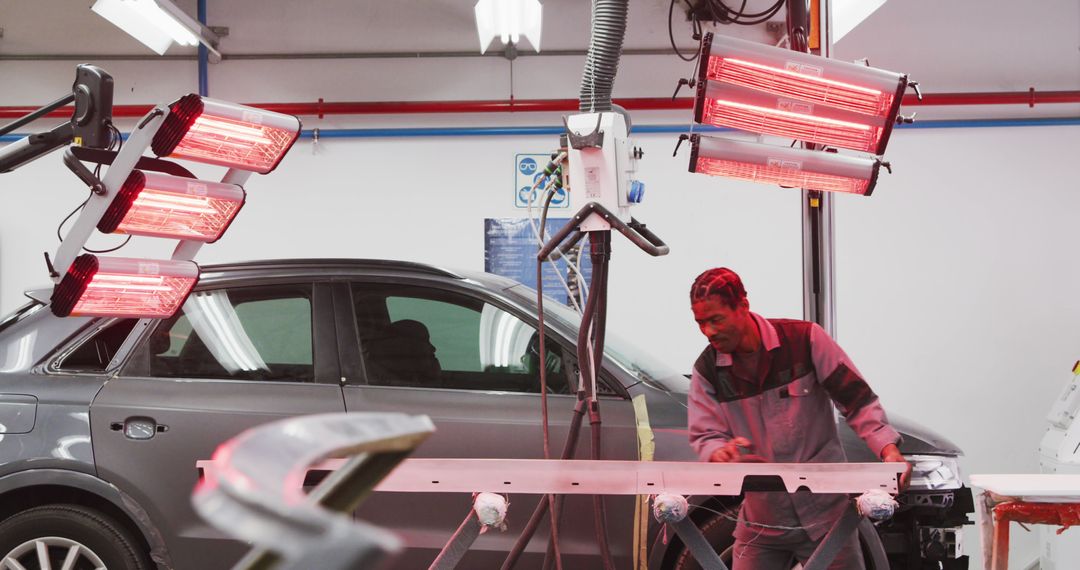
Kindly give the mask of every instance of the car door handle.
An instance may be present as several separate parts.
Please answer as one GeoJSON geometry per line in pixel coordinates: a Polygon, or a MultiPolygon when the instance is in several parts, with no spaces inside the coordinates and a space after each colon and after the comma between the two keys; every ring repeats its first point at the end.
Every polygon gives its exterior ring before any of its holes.
{"type": "Polygon", "coordinates": [[[168,431],[168,426],[163,424],[158,424],[153,418],[147,417],[138,416],[126,418],[123,422],[113,422],[109,424],[112,431],[122,432],[126,438],[134,440],[147,440],[151,439],[158,433],[164,433],[168,431]]]}
{"type": "Polygon", "coordinates": [[[310,490],[314,488],[324,481],[332,472],[331,470],[321,469],[309,469],[306,474],[303,484],[303,488],[306,490],[310,490]]]}

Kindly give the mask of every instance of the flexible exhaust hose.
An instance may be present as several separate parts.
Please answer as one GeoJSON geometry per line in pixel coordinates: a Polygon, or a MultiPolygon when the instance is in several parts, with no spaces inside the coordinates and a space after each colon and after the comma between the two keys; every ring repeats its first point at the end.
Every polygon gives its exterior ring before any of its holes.
{"type": "MultiPolygon", "coordinates": [[[[577,339],[577,355],[579,375],[578,398],[561,458],[565,460],[573,458],[576,452],[581,427],[589,402],[593,400],[590,379],[593,371],[590,361],[594,355],[588,348],[590,334],[597,310],[597,303],[603,296],[599,294],[602,269],[594,268],[594,273],[590,283],[590,291],[584,308],[577,339]]],[[[502,565],[501,570],[512,570],[549,509],[549,501],[541,500],[502,565]]],[[[557,511],[561,505],[561,495],[556,497],[555,506],[557,511]]]]}
{"type": "Polygon", "coordinates": [[[593,0],[593,7],[590,46],[587,56],[580,92],[580,102],[579,109],[584,112],[600,112],[612,110],[611,97],[627,24],[628,0],[593,0]]]}
{"type": "MultiPolygon", "coordinates": [[[[590,237],[591,259],[594,269],[593,280],[598,280],[600,285],[596,288],[597,304],[593,321],[592,339],[593,343],[593,378],[597,380],[602,364],[606,327],[607,289],[611,242],[611,231],[593,232],[590,237]]],[[[607,535],[606,512],[603,495],[593,495],[594,525],[604,570],[614,570],[607,535]]],[[[591,439],[591,459],[596,460],[602,459],[601,417],[598,398],[590,386],[589,393],[591,397],[589,410],[591,439]]]]}

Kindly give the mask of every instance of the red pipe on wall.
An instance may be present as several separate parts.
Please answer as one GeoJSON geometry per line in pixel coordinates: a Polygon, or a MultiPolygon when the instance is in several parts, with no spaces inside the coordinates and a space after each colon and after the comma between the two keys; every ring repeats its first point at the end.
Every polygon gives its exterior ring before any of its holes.
{"type": "MultiPolygon", "coordinates": [[[[247,105],[271,111],[305,116],[384,114],[421,114],[512,112],[567,112],[578,110],[578,99],[553,99],[391,102],[325,102],[321,100],[309,103],[256,103],[247,105]]],[[[1023,104],[1032,107],[1041,104],[1080,103],[1080,91],[1053,91],[1039,92],[1032,89],[1024,92],[937,93],[924,94],[921,102],[912,94],[905,95],[903,104],[909,106],[962,106],[1023,104]]],[[[691,109],[694,99],[685,97],[672,100],[667,98],[636,98],[614,99],[615,103],[631,111],[691,109]]],[[[153,107],[148,105],[118,105],[113,108],[113,117],[142,117],[153,107]]],[[[10,106],[0,108],[0,119],[19,118],[33,112],[37,107],[10,106]]],[[[49,113],[48,117],[70,117],[73,111],[72,107],[65,107],[49,113]]]]}

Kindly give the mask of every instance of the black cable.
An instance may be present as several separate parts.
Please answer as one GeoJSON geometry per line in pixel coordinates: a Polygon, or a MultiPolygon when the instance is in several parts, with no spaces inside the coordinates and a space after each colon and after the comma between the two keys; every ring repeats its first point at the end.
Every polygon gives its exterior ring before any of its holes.
{"type": "MultiPolygon", "coordinates": [[[[760,18],[750,21],[736,21],[737,24],[750,26],[762,24],[773,18],[780,10],[784,5],[784,0],[779,0],[767,13],[763,13],[760,18]]],[[[755,16],[747,16],[751,18],[755,16]]]]}
{"type": "Polygon", "coordinates": [[[745,13],[745,7],[747,2],[744,0],[740,8],[737,12],[725,4],[723,0],[710,0],[711,4],[727,14],[732,23],[743,25],[753,25],[748,22],[742,21],[746,19],[754,19],[763,17],[770,18],[776,14],[784,5],[786,0],[778,0],[770,7],[760,12],[754,13],[745,13]]]}
{"type": "MultiPolygon", "coordinates": [[[[540,384],[542,416],[543,445],[544,459],[550,459],[550,442],[546,371],[547,371],[547,357],[546,353],[543,299],[543,285],[542,276],[543,261],[537,258],[537,295],[538,317],[540,384]]],[[[557,570],[562,570],[562,563],[558,531],[558,519],[553,515],[550,519],[550,541],[557,570]]],[[[546,197],[540,221],[540,236],[544,235],[549,208],[557,189],[553,187],[546,197]]],[[[547,494],[546,498],[549,509],[553,514],[557,512],[555,505],[555,494],[547,494]]],[[[561,176],[561,171],[557,171],[551,176],[561,176]]]]}
{"type": "MultiPolygon", "coordinates": [[[[67,215],[57,228],[56,233],[58,240],[62,244],[65,238],[61,235],[63,226],[68,222],[68,220],[83,208],[89,200],[89,195],[84,201],[67,215]]],[[[124,242],[115,247],[102,250],[95,250],[84,247],[82,249],[87,252],[92,253],[110,253],[118,250],[128,244],[133,236],[128,235],[124,242]]]]}
{"type": "Polygon", "coordinates": [[[118,151],[122,150],[123,142],[122,134],[117,127],[113,124],[109,122],[109,127],[115,135],[115,139],[110,144],[109,148],[111,151],[114,144],[117,146],[116,150],[118,151]]]}
{"type": "MultiPolygon", "coordinates": [[[[540,501],[501,567],[502,570],[509,570],[513,568],[524,549],[535,533],[540,521],[547,513],[549,506],[548,501],[540,501]]],[[[579,389],[577,402],[575,406],[564,445],[563,452],[560,458],[565,460],[575,457],[581,427],[585,413],[586,401],[579,389]]],[[[557,521],[561,514],[561,508],[565,495],[557,495],[554,514],[557,521]]]]}
{"type": "Polygon", "coordinates": [[[64,239],[61,235],[61,232],[63,227],[71,217],[75,215],[78,211],[82,209],[89,200],[90,196],[88,196],[84,201],[67,215],[60,224],[57,229],[56,233],[58,241],[62,243],[64,239]]]}
{"type": "Polygon", "coordinates": [[[687,58],[681,53],[676,45],[673,34],[673,11],[676,0],[671,0],[669,7],[668,24],[669,39],[673,50],[680,59],[687,62],[694,61],[699,56],[696,54],[692,57],[687,58]]]}
{"type": "MultiPolygon", "coordinates": [[[[63,243],[62,229],[67,222],[78,212],[85,207],[93,193],[92,193],[78,206],[67,215],[57,227],[56,234],[59,242],[63,243]]],[[[123,142],[119,130],[111,123],[107,126],[116,136],[111,140],[107,150],[111,151],[116,147],[118,151],[122,146],[123,142]]],[[[81,250],[91,253],[110,253],[118,250],[127,245],[133,237],[129,234],[124,241],[115,247],[101,250],[96,250],[88,248],[84,246],[81,250]]],[[[100,175],[102,164],[98,163],[94,169],[94,177],[100,180],[100,175]]]]}
{"type": "Polygon", "coordinates": [[[128,235],[124,242],[115,247],[109,249],[99,250],[95,250],[84,247],[83,246],[83,250],[90,253],[108,253],[116,251],[120,249],[126,245],[131,240],[132,236],[128,235]]]}

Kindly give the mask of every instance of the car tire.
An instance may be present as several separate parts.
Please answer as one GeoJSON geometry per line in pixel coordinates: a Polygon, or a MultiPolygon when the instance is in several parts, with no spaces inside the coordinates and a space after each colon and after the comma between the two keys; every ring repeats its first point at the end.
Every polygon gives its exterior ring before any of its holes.
{"type": "MultiPolygon", "coordinates": [[[[706,519],[699,527],[708,543],[712,545],[716,551],[722,553],[721,558],[727,566],[731,568],[731,548],[734,543],[733,533],[736,523],[732,520],[719,515],[706,519]]],[[[701,566],[684,545],[676,556],[670,570],[701,570],[701,566]]]]}
{"type": "Polygon", "coordinates": [[[0,567],[9,567],[5,564],[12,559],[28,570],[40,570],[43,566],[41,557],[48,556],[50,568],[65,567],[67,556],[75,556],[77,561],[72,568],[79,570],[103,567],[109,570],[151,570],[152,566],[138,540],[128,529],[106,514],[80,505],[64,504],[37,507],[20,512],[0,522],[0,567]]]}
{"type": "MultiPolygon", "coordinates": [[[[728,518],[718,515],[708,519],[699,527],[707,541],[712,545],[717,552],[721,553],[721,559],[728,568],[732,568],[732,553],[734,542],[733,534],[736,522],[728,518]]],[[[671,570],[702,570],[701,566],[684,545],[675,557],[671,570]]],[[[862,544],[864,560],[867,570],[875,570],[865,544],[862,544]]],[[[797,563],[792,567],[801,568],[797,563]]]]}

